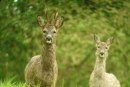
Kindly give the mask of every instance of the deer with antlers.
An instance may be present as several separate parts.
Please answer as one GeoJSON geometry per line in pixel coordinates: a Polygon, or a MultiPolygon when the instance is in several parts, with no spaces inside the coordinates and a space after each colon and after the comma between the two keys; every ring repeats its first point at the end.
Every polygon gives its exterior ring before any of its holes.
{"type": "Polygon", "coordinates": [[[36,86],[34,85],[39,85],[41,87],[56,87],[56,84],[58,72],[56,57],[56,52],[55,54],[56,48],[56,38],[58,30],[62,25],[63,23],[64,18],[62,17],[58,18],[58,14],[57,10],[55,10],[54,15],[53,15],[51,20],[49,20],[47,11],[47,7],[45,10],[45,14],[47,21],[46,23],[43,21],[41,16],[38,16],[38,21],[39,25],[42,29],[43,33],[42,41],[43,43],[41,55],[39,55],[32,57],[28,64],[27,65],[25,69],[25,78],[26,84],[32,87],[36,86]]]}

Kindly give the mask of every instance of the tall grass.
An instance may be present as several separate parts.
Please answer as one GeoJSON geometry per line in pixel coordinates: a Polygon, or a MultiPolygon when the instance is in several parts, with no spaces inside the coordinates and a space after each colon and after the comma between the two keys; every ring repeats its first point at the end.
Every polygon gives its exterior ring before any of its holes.
{"type": "MultiPolygon", "coordinates": [[[[0,81],[0,87],[27,87],[25,83],[23,82],[15,82],[14,79],[6,79],[8,80],[0,81]]],[[[64,80],[61,85],[61,86],[58,87],[64,87],[64,80]]],[[[34,86],[37,87],[41,87],[39,86],[34,86]]],[[[77,86],[76,85],[76,87],[77,87],[77,86]]]]}
{"type": "Polygon", "coordinates": [[[26,83],[20,83],[22,82],[16,83],[11,81],[13,80],[8,80],[4,81],[1,81],[0,83],[0,87],[26,87],[25,84],[26,83]]]}
{"type": "MultiPolygon", "coordinates": [[[[0,81],[0,87],[27,87],[25,83],[23,82],[14,82],[11,78],[10,80],[0,81]]],[[[61,85],[61,86],[58,87],[64,87],[64,80],[61,85]]],[[[79,87],[76,85],[74,86],[72,87],[79,87]]],[[[34,87],[38,87],[40,86],[36,86],[34,87]]]]}

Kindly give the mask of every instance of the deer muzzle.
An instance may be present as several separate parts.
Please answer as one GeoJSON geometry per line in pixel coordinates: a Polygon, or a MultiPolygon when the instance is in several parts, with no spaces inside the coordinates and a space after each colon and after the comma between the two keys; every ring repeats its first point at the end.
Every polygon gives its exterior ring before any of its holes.
{"type": "Polygon", "coordinates": [[[100,57],[104,57],[105,55],[104,51],[102,49],[99,54],[100,57]]]}
{"type": "Polygon", "coordinates": [[[46,39],[46,43],[49,44],[53,43],[52,42],[52,36],[51,35],[47,35],[46,39]]]}

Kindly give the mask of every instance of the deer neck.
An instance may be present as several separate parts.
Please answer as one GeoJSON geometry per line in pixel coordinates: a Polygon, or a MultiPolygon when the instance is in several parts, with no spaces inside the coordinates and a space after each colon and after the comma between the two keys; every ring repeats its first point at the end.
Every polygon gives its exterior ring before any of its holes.
{"type": "Polygon", "coordinates": [[[98,57],[97,56],[95,65],[94,70],[94,76],[98,77],[96,78],[101,78],[105,77],[104,74],[105,76],[106,66],[106,58],[102,59],[98,57]]]}
{"type": "Polygon", "coordinates": [[[57,64],[56,61],[56,56],[55,51],[56,45],[55,44],[49,45],[45,44],[42,50],[42,59],[43,69],[47,71],[53,70],[56,64],[57,64]]]}

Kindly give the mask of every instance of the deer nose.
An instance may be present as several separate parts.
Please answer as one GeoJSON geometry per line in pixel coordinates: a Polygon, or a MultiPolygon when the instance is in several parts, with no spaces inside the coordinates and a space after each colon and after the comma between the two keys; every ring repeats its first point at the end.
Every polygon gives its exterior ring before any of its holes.
{"type": "Polygon", "coordinates": [[[104,52],[99,53],[102,55],[104,55],[104,52]]]}
{"type": "Polygon", "coordinates": [[[46,40],[51,40],[52,38],[52,36],[51,35],[47,35],[46,40]]]}
{"type": "Polygon", "coordinates": [[[100,55],[104,55],[104,51],[103,48],[100,52],[100,55]]]}

